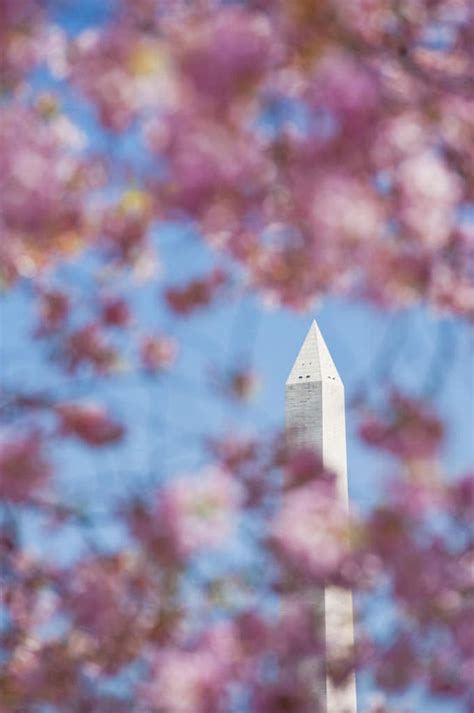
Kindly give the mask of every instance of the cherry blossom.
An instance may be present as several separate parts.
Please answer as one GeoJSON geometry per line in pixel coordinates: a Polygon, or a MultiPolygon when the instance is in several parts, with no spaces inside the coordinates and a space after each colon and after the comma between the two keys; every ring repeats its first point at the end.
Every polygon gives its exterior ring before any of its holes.
{"type": "Polygon", "coordinates": [[[0,477],[1,497],[9,501],[20,502],[26,500],[46,485],[50,478],[52,470],[44,451],[44,443],[41,434],[35,430],[28,433],[15,435],[3,432],[0,444],[0,477]]]}
{"type": "Polygon", "coordinates": [[[257,458],[258,446],[257,442],[251,438],[230,436],[221,440],[210,439],[209,445],[211,453],[216,457],[223,467],[231,472],[238,473],[240,469],[249,464],[253,464],[257,458]]]}
{"type": "Polygon", "coordinates": [[[176,341],[168,337],[157,335],[149,335],[142,339],[140,347],[140,353],[141,361],[146,371],[153,373],[170,367],[176,360],[178,349],[176,341]]]}
{"type": "Polygon", "coordinates": [[[123,298],[117,297],[108,297],[104,299],[102,310],[102,320],[105,325],[116,327],[124,327],[128,326],[131,320],[131,313],[128,303],[123,298]]]}
{"type": "Polygon", "coordinates": [[[179,315],[187,315],[197,309],[208,305],[225,284],[227,279],[225,273],[216,267],[206,278],[192,280],[188,285],[182,288],[174,287],[167,288],[165,295],[168,306],[175,313],[179,315]]]}
{"type": "Polygon", "coordinates": [[[26,73],[40,60],[42,47],[41,41],[44,40],[44,23],[45,19],[40,3],[36,0],[28,0],[24,3],[19,4],[11,0],[3,0],[1,6],[2,26],[0,32],[0,39],[3,49],[0,64],[0,85],[2,93],[7,90],[14,89],[24,78],[26,73]]]}
{"type": "Polygon", "coordinates": [[[103,247],[106,255],[120,265],[136,265],[147,252],[148,233],[151,217],[149,195],[144,191],[130,189],[123,194],[117,204],[104,206],[98,213],[97,220],[100,243],[103,247]]]}
{"type": "Polygon", "coordinates": [[[56,406],[55,410],[59,418],[60,426],[60,434],[65,435],[72,435],[92,446],[101,446],[121,440],[124,434],[124,427],[112,418],[102,406],[91,403],[61,403],[56,406]]]}
{"type": "Polygon", "coordinates": [[[138,562],[127,556],[117,557],[101,557],[84,561],[72,571],[63,602],[72,617],[77,637],[84,650],[86,660],[91,660],[108,672],[114,672],[136,656],[142,627],[146,625],[143,614],[140,610],[142,599],[148,593],[139,591],[141,577],[145,583],[144,575],[138,562]]]}
{"type": "Polygon", "coordinates": [[[258,387],[258,379],[256,375],[249,370],[243,369],[236,369],[230,376],[228,389],[231,395],[240,400],[249,400],[255,393],[255,392],[258,387]]]}
{"type": "Polygon", "coordinates": [[[37,332],[40,335],[49,335],[60,331],[66,324],[70,311],[70,300],[67,294],[61,290],[53,289],[40,292],[39,304],[39,324],[37,332]]]}
{"type": "Polygon", "coordinates": [[[319,478],[329,479],[333,478],[330,474],[325,472],[323,466],[320,454],[311,449],[303,448],[296,449],[286,447],[282,453],[282,464],[285,465],[285,487],[290,488],[304,485],[319,478]]]}
{"type": "Polygon", "coordinates": [[[319,482],[313,482],[285,492],[282,505],[270,527],[270,535],[271,541],[280,553],[300,575],[318,580],[322,580],[338,570],[348,544],[349,530],[347,516],[341,505],[335,498],[333,483],[319,482]]]}
{"type": "Polygon", "coordinates": [[[262,711],[262,713],[283,713],[290,710],[296,713],[308,713],[313,710],[317,713],[320,708],[315,706],[314,696],[309,685],[302,689],[301,683],[290,676],[286,675],[284,678],[272,684],[263,686],[255,694],[254,704],[255,710],[262,711]]]}
{"type": "Polygon", "coordinates": [[[466,475],[452,486],[449,496],[449,507],[454,516],[459,518],[468,522],[474,508],[474,473],[466,475]]]}
{"type": "Polygon", "coordinates": [[[5,241],[2,260],[4,279],[7,283],[14,281],[19,276],[33,276],[51,261],[73,254],[82,246],[85,238],[86,220],[85,206],[86,196],[101,181],[97,167],[74,156],[68,150],[67,142],[57,135],[53,123],[42,120],[34,111],[21,105],[10,104],[1,108],[0,152],[2,203],[1,214],[5,241]]]}
{"type": "Polygon", "coordinates": [[[65,341],[64,346],[64,360],[70,372],[75,372],[82,366],[87,365],[91,367],[99,373],[107,373],[117,365],[117,355],[114,349],[107,343],[106,338],[99,324],[95,323],[90,323],[72,332],[65,341]]]}
{"type": "Polygon", "coordinates": [[[387,450],[402,459],[423,458],[433,456],[438,450],[442,440],[443,432],[442,425],[439,420],[426,405],[398,394],[393,393],[390,400],[390,408],[386,416],[379,419],[375,417],[368,417],[361,427],[361,435],[366,442],[387,450]]]}
{"type": "Polygon", "coordinates": [[[203,713],[209,710],[218,711],[223,710],[226,666],[215,651],[209,650],[204,646],[197,646],[188,650],[173,649],[160,652],[153,661],[153,682],[144,688],[141,693],[144,700],[152,705],[170,713],[203,713]]]}
{"type": "Polygon", "coordinates": [[[230,536],[235,525],[234,512],[237,505],[237,498],[234,485],[227,474],[217,469],[211,469],[195,478],[178,478],[165,487],[158,500],[156,514],[158,522],[166,523],[175,540],[176,547],[184,556],[220,545],[230,536]]]}
{"type": "Polygon", "coordinates": [[[71,43],[69,60],[71,81],[94,103],[99,112],[100,119],[106,128],[121,132],[130,125],[136,114],[164,100],[173,89],[170,77],[172,70],[166,47],[158,39],[144,33],[134,32],[133,28],[123,24],[117,24],[104,31],[97,29],[87,29],[71,43]]]}
{"type": "Polygon", "coordinates": [[[218,109],[242,95],[250,92],[256,83],[277,58],[277,53],[271,35],[271,26],[265,14],[248,12],[242,7],[236,6],[221,9],[222,11],[201,21],[193,22],[178,39],[179,45],[178,61],[183,74],[192,84],[202,97],[206,98],[218,109]]]}

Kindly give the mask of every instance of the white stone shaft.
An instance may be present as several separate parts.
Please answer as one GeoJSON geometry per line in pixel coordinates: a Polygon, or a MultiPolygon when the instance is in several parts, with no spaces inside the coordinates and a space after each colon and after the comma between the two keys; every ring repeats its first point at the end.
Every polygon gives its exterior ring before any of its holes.
{"type": "MultiPolygon", "coordinates": [[[[338,494],[342,502],[348,507],[348,490],[345,421],[344,386],[318,327],[313,320],[286,383],[286,396],[285,419],[287,433],[293,446],[310,448],[320,452],[324,467],[336,473],[338,494]]],[[[340,588],[332,587],[325,589],[323,596],[315,594],[315,608],[320,610],[325,639],[327,656],[332,658],[351,650],[354,645],[354,632],[352,598],[351,593],[340,588]]],[[[343,687],[335,688],[327,676],[319,688],[318,695],[323,702],[323,713],[357,713],[355,676],[343,687]]]]}

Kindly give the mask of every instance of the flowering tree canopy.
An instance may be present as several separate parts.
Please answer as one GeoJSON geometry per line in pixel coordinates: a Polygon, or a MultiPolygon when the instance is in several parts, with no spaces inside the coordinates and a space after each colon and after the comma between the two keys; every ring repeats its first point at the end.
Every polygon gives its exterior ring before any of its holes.
{"type": "MultiPolygon", "coordinates": [[[[360,439],[381,454],[389,454],[394,474],[384,498],[366,513],[345,513],[337,499],[333,474],[324,470],[317,454],[292,448],[278,435],[203,434],[206,465],[187,474],[181,472],[111,505],[103,516],[119,528],[113,548],[101,546],[96,513],[66,495],[61,483],[72,454],[80,451],[86,480],[88,458],[100,458],[133,438],[133,416],[116,412],[102,398],[112,381],[132,372],[151,387],[171,376],[182,346],[170,325],[253,296],[267,308],[304,312],[331,295],[361,301],[385,312],[422,304],[432,313],[469,322],[474,318],[474,253],[472,207],[474,203],[474,7],[468,0],[241,0],[124,0],[96,5],[90,21],[76,22],[81,10],[65,12],[60,0],[0,0],[0,280],[9,297],[26,294],[30,329],[26,349],[41,352],[48,376],[44,386],[5,385],[0,443],[1,554],[0,713],[234,713],[318,713],[313,682],[325,649],[314,623],[314,590],[329,585],[356,592],[361,604],[357,646],[327,663],[335,686],[343,684],[354,671],[370,676],[373,686],[389,697],[417,688],[468,713],[474,709],[474,476],[440,479],[440,451],[448,429],[427,399],[386,389],[381,402],[356,408],[360,439]],[[66,539],[80,532],[80,543],[64,561],[51,550],[32,555],[30,539],[66,539]],[[385,600],[390,622],[381,636],[364,623],[364,603],[385,600]],[[195,246],[197,270],[180,280],[182,236],[195,246]],[[245,540],[251,562],[231,566],[233,547],[245,540]],[[78,385],[90,379],[96,393],[66,393],[64,383],[78,385]],[[148,316],[157,310],[164,318],[153,322],[148,316]]],[[[206,374],[225,403],[247,404],[258,384],[258,374],[245,360],[228,371],[206,374]]],[[[388,702],[374,702],[371,713],[395,713],[388,702]]]]}

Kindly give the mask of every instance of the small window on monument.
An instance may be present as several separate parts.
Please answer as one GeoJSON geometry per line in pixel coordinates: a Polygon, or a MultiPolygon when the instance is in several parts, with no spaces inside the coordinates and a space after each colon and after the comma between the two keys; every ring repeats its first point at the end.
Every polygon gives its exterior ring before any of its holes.
{"type": "Polygon", "coordinates": [[[306,375],[306,378],[310,378],[310,375],[306,375]]]}
{"type": "Polygon", "coordinates": [[[304,377],[300,376],[297,378],[301,379],[304,377]]]}

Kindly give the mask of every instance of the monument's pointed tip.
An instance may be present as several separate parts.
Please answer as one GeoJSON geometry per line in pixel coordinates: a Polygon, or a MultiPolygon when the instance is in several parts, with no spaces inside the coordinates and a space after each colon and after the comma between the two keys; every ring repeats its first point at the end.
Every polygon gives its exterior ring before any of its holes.
{"type": "Polygon", "coordinates": [[[311,322],[301,348],[291,370],[286,384],[298,384],[326,380],[341,381],[338,373],[329,351],[320,330],[316,320],[314,318],[311,322]]]}
{"type": "Polygon", "coordinates": [[[310,325],[310,330],[314,330],[319,338],[323,340],[324,342],[317,320],[313,318],[310,325]]]}

